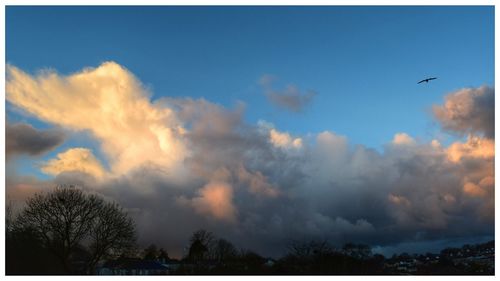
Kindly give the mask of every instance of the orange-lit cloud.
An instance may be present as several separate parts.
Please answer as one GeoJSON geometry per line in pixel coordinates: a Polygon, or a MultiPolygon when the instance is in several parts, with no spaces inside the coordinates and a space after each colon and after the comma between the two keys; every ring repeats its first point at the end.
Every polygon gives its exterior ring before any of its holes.
{"type": "Polygon", "coordinates": [[[211,181],[198,191],[199,196],[192,199],[190,203],[199,214],[210,216],[223,221],[234,222],[237,214],[237,210],[233,204],[233,188],[228,182],[230,175],[228,169],[219,169],[214,175],[211,181]]]}
{"type": "Polygon", "coordinates": [[[471,182],[467,182],[463,187],[464,192],[472,196],[484,196],[486,195],[486,191],[478,185],[475,184],[471,182]]]}
{"type": "Polygon", "coordinates": [[[388,196],[388,200],[392,203],[399,205],[402,205],[407,207],[412,205],[411,204],[409,200],[403,196],[393,195],[394,194],[389,194],[388,196]]]}
{"type": "Polygon", "coordinates": [[[481,197],[488,196],[488,195],[493,196],[494,186],[494,179],[493,175],[490,175],[487,171],[483,171],[485,172],[479,175],[479,181],[475,182],[471,181],[471,179],[467,177],[464,178],[464,182],[463,189],[464,193],[471,196],[481,197]]]}
{"type": "Polygon", "coordinates": [[[87,68],[77,73],[67,76],[63,76],[49,70],[41,72],[36,75],[30,75],[11,65],[7,66],[6,100],[45,121],[78,131],[89,130],[101,143],[101,148],[107,157],[113,173],[119,175],[145,164],[152,164],[169,171],[176,168],[186,155],[187,150],[182,140],[185,131],[172,110],[165,107],[161,107],[151,103],[148,92],[132,73],[123,67],[113,62],[106,62],[96,68],[87,68]]]}
{"type": "Polygon", "coordinates": [[[57,159],[52,159],[45,163],[41,166],[41,170],[45,173],[52,175],[57,175],[64,172],[82,172],[93,176],[99,179],[103,178],[105,176],[106,172],[100,162],[98,161],[90,150],[85,148],[73,148],[61,153],[57,154],[57,159]]]}
{"type": "Polygon", "coordinates": [[[398,145],[413,145],[415,144],[415,140],[405,133],[397,133],[394,137],[392,141],[393,144],[398,145]]]}
{"type": "Polygon", "coordinates": [[[292,138],[289,133],[284,132],[280,132],[275,129],[270,129],[269,134],[270,141],[274,146],[284,148],[291,148],[298,149],[302,147],[302,139],[300,138],[292,138]]]}
{"type": "Polygon", "coordinates": [[[195,209],[202,214],[209,214],[213,216],[218,219],[229,221],[235,221],[236,210],[232,203],[232,190],[231,186],[226,183],[218,182],[208,184],[200,190],[200,197],[194,198],[192,202],[195,209]]]}
{"type": "Polygon", "coordinates": [[[460,142],[456,142],[450,145],[446,150],[447,154],[449,160],[453,162],[457,162],[464,158],[480,158],[489,159],[494,158],[495,154],[495,147],[494,140],[483,138],[469,136],[465,143],[460,142]]]}
{"type": "Polygon", "coordinates": [[[298,137],[293,137],[287,132],[282,132],[276,129],[272,123],[267,122],[263,120],[259,120],[258,125],[259,130],[264,134],[268,136],[269,141],[273,146],[284,149],[290,149],[297,150],[303,147],[303,142],[302,138],[298,137]]]}

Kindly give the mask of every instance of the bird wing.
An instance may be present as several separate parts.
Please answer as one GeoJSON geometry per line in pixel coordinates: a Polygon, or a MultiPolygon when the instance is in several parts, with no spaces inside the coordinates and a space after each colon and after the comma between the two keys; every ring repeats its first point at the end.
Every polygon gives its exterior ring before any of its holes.
{"type": "Polygon", "coordinates": [[[434,80],[438,78],[436,77],[432,77],[430,78],[424,79],[418,82],[417,84],[419,84],[423,82],[429,82],[430,80],[434,80]]]}

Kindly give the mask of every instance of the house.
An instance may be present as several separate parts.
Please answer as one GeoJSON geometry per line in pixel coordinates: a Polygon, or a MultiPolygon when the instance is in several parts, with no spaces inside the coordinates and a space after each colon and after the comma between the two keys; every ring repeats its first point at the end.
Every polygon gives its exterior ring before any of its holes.
{"type": "Polygon", "coordinates": [[[148,260],[144,260],[136,258],[119,258],[119,259],[106,262],[102,266],[98,268],[97,273],[99,275],[164,275],[169,273],[169,268],[166,266],[156,261],[148,260]]]}
{"type": "Polygon", "coordinates": [[[276,261],[273,259],[269,258],[265,261],[264,266],[269,267],[271,267],[275,265],[276,261]]]}
{"type": "Polygon", "coordinates": [[[178,260],[173,259],[169,259],[167,260],[163,259],[158,261],[167,268],[169,272],[173,272],[177,270],[181,265],[181,262],[178,260]]]}

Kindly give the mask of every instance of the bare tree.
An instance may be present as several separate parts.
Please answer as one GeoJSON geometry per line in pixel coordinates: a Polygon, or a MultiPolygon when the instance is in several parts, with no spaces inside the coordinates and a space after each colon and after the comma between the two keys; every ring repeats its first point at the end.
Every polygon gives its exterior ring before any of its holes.
{"type": "Polygon", "coordinates": [[[11,200],[7,200],[5,212],[5,225],[6,231],[7,233],[11,232],[12,225],[14,220],[14,217],[13,204],[11,200]]]}
{"type": "Polygon", "coordinates": [[[143,255],[143,259],[146,260],[157,260],[155,259],[159,256],[159,252],[156,245],[154,244],[152,244],[145,249],[144,250],[143,255]]]}
{"type": "Polygon", "coordinates": [[[190,239],[189,258],[199,261],[204,260],[210,260],[214,258],[215,237],[212,232],[207,231],[202,229],[194,232],[190,239]]]}
{"type": "Polygon", "coordinates": [[[115,203],[105,202],[101,202],[100,208],[96,210],[97,215],[94,220],[89,234],[90,238],[89,249],[91,254],[91,258],[87,264],[86,271],[93,272],[98,262],[104,258],[115,258],[130,250],[132,250],[135,245],[136,237],[135,228],[133,222],[122,209],[122,208],[115,203]]]}
{"type": "Polygon", "coordinates": [[[162,248],[160,248],[160,250],[158,252],[158,257],[157,257],[160,262],[163,263],[167,262],[167,261],[171,259],[169,257],[167,251],[162,248]]]}
{"type": "Polygon", "coordinates": [[[230,242],[224,239],[218,239],[216,243],[215,244],[214,251],[215,259],[219,262],[223,262],[227,261],[236,257],[238,253],[236,247],[230,242]]]}
{"type": "Polygon", "coordinates": [[[334,250],[327,241],[307,241],[309,242],[292,241],[288,246],[289,254],[297,258],[306,259],[310,259],[315,257],[332,254],[334,250]]]}
{"type": "Polygon", "coordinates": [[[368,258],[372,256],[372,251],[370,246],[363,244],[346,243],[342,248],[342,252],[347,255],[360,259],[364,259],[368,258]]]}
{"type": "Polygon", "coordinates": [[[105,257],[119,254],[132,246],[135,242],[135,229],[131,220],[117,204],[108,202],[95,195],[86,193],[72,186],[58,186],[53,191],[43,194],[37,194],[27,201],[27,205],[14,224],[15,228],[32,230],[41,240],[46,248],[52,251],[60,260],[66,272],[72,273],[71,259],[76,250],[86,245],[91,257],[87,262],[86,271],[93,270],[98,261],[105,257]]]}
{"type": "Polygon", "coordinates": [[[198,264],[203,261],[206,260],[208,249],[200,240],[196,240],[190,245],[189,249],[188,258],[193,262],[197,264],[198,264]]]}
{"type": "Polygon", "coordinates": [[[214,242],[215,238],[215,237],[212,232],[207,231],[203,229],[201,229],[199,230],[194,232],[192,235],[190,239],[190,243],[192,244],[193,243],[197,240],[199,240],[202,244],[206,246],[210,245],[214,242]]]}

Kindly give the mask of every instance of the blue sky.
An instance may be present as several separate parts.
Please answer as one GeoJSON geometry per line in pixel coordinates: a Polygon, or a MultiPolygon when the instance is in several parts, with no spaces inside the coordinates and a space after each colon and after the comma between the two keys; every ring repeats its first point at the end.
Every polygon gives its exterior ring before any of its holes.
{"type": "Polygon", "coordinates": [[[300,135],[330,130],[346,136],[353,142],[379,149],[392,138],[395,133],[402,132],[428,140],[436,137],[436,128],[428,111],[432,104],[441,103],[444,95],[463,87],[494,86],[494,7],[132,7],[7,7],[6,61],[31,73],[42,68],[52,68],[63,74],[75,72],[85,67],[95,67],[104,61],[113,60],[128,68],[153,91],[153,100],[162,96],[181,96],[200,97],[232,108],[239,100],[247,104],[245,118],[252,124],[261,119],[274,123],[281,130],[300,135]],[[313,90],[318,93],[303,113],[290,113],[269,103],[257,81],[263,74],[271,74],[277,77],[276,88],[292,83],[302,90],[313,90]],[[439,79],[428,84],[416,84],[418,79],[436,75],[439,79]]]}

